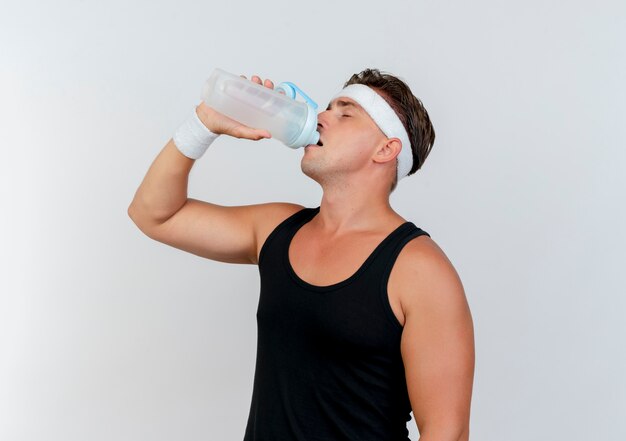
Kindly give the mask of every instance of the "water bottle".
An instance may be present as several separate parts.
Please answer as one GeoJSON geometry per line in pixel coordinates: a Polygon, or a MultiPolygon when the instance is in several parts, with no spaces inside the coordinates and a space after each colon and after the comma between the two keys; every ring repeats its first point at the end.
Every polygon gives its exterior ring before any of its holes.
{"type": "Polygon", "coordinates": [[[317,143],[320,135],[317,131],[317,104],[312,100],[294,84],[290,82],[280,83],[274,90],[218,68],[215,69],[205,83],[201,98],[206,104],[221,113],[249,127],[268,130],[274,138],[294,149],[317,143]],[[304,98],[305,102],[295,100],[297,91],[304,98]]]}

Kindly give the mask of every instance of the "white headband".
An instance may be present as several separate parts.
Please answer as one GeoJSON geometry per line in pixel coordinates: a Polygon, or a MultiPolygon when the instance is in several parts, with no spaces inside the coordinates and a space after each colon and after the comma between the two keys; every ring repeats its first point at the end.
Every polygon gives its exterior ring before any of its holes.
{"type": "Polygon", "coordinates": [[[411,169],[413,164],[413,158],[411,146],[408,135],[402,123],[396,113],[386,101],[375,91],[366,85],[360,84],[351,84],[344,88],[331,99],[331,101],[340,97],[347,97],[352,99],[360,105],[370,116],[385,135],[389,138],[398,137],[402,144],[401,150],[397,157],[398,162],[397,171],[397,177],[398,181],[407,175],[411,169]]]}

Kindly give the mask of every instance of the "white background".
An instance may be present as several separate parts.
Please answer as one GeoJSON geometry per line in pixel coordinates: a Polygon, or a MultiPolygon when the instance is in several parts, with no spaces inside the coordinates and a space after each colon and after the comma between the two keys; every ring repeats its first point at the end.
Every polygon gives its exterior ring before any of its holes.
{"type": "MultiPolygon", "coordinates": [[[[436,129],[435,147],[420,172],[401,181],[391,201],[397,212],[431,234],[459,271],[473,313],[476,341],[476,370],[471,420],[472,440],[626,440],[625,248],[626,78],[626,7],[622,1],[504,1],[266,2],[114,1],[3,2],[0,23],[0,439],[9,441],[242,440],[250,404],[256,345],[256,311],[259,287],[257,266],[212,262],[148,239],[128,218],[126,210],[149,165],[198,102],[201,87],[213,68],[298,84],[323,106],[351,74],[372,66],[401,76],[424,103],[436,129]]],[[[193,167],[188,196],[229,206],[284,200],[316,207],[322,195],[319,186],[300,172],[301,150],[292,150],[273,140],[254,142],[221,137],[193,167]]],[[[419,438],[414,422],[410,421],[411,440],[419,438]]]]}

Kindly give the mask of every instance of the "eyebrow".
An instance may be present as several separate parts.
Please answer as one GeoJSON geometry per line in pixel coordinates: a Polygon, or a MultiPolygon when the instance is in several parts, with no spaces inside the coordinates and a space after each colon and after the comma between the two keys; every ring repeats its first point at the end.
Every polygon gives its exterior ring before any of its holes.
{"type": "MultiPolygon", "coordinates": [[[[350,107],[354,109],[358,112],[361,112],[361,109],[354,103],[350,101],[347,101],[339,99],[334,101],[334,105],[335,104],[340,107],[350,107]]],[[[330,102],[326,110],[331,110],[333,106],[332,105],[330,102]]]]}

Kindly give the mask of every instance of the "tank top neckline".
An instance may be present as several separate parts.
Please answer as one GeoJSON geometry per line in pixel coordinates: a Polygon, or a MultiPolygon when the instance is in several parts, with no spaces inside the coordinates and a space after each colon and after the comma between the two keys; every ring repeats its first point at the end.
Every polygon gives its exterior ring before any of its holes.
{"type": "Polygon", "coordinates": [[[406,228],[413,225],[412,221],[407,221],[401,224],[392,231],[382,240],[353,274],[346,279],[329,285],[322,286],[312,284],[300,278],[293,268],[289,256],[289,251],[291,243],[296,234],[302,226],[312,220],[319,212],[320,207],[309,209],[313,211],[313,216],[308,216],[296,223],[295,227],[291,229],[285,239],[286,245],[284,246],[283,261],[285,268],[293,280],[299,285],[307,290],[319,292],[328,292],[336,290],[350,284],[354,281],[363,273],[382,250],[386,244],[390,242],[393,238],[406,228]]]}

